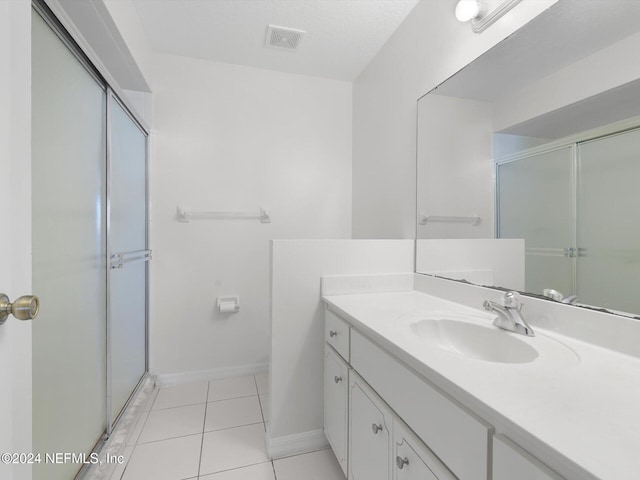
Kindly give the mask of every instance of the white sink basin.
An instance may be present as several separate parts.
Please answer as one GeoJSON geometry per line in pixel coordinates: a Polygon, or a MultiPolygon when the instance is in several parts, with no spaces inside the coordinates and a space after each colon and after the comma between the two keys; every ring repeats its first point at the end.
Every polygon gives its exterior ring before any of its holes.
{"type": "Polygon", "coordinates": [[[539,356],[539,352],[531,345],[511,334],[496,327],[480,325],[457,320],[443,319],[424,319],[410,324],[410,328],[413,333],[429,344],[464,357],[492,362],[505,363],[528,363],[533,361],[539,356]]]}

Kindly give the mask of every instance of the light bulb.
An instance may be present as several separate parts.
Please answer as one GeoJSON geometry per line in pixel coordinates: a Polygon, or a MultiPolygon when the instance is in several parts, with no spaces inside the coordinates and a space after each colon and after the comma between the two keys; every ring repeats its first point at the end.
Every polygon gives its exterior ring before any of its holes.
{"type": "Polygon", "coordinates": [[[463,22],[467,22],[478,17],[480,13],[481,9],[480,4],[475,0],[459,0],[455,10],[455,15],[458,21],[463,22]]]}

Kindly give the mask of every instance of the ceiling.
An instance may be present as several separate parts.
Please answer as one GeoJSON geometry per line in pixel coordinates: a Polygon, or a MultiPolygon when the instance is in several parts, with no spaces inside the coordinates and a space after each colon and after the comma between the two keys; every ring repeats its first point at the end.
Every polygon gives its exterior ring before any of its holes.
{"type": "MultiPolygon", "coordinates": [[[[535,19],[464,68],[430,93],[488,102],[503,102],[516,95],[526,87],[633,34],[640,32],[640,1],[636,0],[561,0],[535,19]]],[[[635,116],[640,112],[640,81],[636,81],[503,129],[500,133],[548,139],[556,139],[635,116]]]]}
{"type": "Polygon", "coordinates": [[[132,0],[154,51],[221,62],[348,81],[354,80],[373,58],[420,0],[132,0]],[[267,28],[269,24],[307,31],[297,51],[285,51],[264,47],[267,28]]]}
{"type": "Polygon", "coordinates": [[[561,0],[544,13],[534,19],[530,23],[471,63],[438,87],[434,93],[491,102],[498,100],[610,45],[640,31],[640,0],[561,0]]]}

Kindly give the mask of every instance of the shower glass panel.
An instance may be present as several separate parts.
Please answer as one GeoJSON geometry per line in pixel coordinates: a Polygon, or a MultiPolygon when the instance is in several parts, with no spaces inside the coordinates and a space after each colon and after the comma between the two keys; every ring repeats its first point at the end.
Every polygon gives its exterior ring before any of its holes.
{"type": "Polygon", "coordinates": [[[640,224],[637,219],[640,208],[640,191],[637,186],[640,175],[640,130],[634,130],[578,144],[578,232],[579,260],[577,266],[577,281],[579,302],[629,312],[640,312],[640,301],[637,292],[637,286],[640,275],[640,224]]]}
{"type": "Polygon", "coordinates": [[[570,187],[573,183],[573,147],[568,147],[533,155],[497,165],[498,187],[498,238],[525,238],[525,279],[526,291],[541,294],[544,288],[553,288],[567,295],[574,293],[574,258],[566,256],[565,249],[574,246],[575,229],[573,192],[570,187]]]}
{"type": "MultiPolygon", "coordinates": [[[[41,298],[42,306],[37,322],[33,322],[33,452],[65,452],[88,453],[101,438],[106,428],[106,244],[105,198],[106,138],[106,93],[104,88],[66,46],[35,10],[32,15],[32,180],[33,291],[41,298]]],[[[68,480],[74,477],[81,466],[73,463],[53,464],[44,462],[33,465],[33,478],[37,480],[68,480]]]]}
{"type": "Polygon", "coordinates": [[[110,121],[109,200],[109,248],[111,260],[109,287],[110,405],[110,424],[115,421],[146,371],[147,273],[146,188],[146,135],[115,98],[110,96],[109,115],[110,121]]]}

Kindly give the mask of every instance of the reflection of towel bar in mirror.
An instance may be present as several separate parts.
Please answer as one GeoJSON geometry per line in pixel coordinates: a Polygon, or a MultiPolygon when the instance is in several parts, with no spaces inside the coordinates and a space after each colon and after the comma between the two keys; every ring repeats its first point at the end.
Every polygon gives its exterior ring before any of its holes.
{"type": "Polygon", "coordinates": [[[187,223],[191,220],[205,220],[228,219],[254,219],[258,220],[262,223],[272,223],[269,215],[265,209],[260,208],[259,212],[233,212],[211,211],[188,211],[178,206],[176,215],[179,222],[187,223]]]}
{"type": "Polygon", "coordinates": [[[420,225],[426,225],[429,223],[460,223],[469,224],[472,226],[478,226],[481,222],[481,217],[477,216],[435,216],[431,215],[421,214],[419,221],[420,225]]]}

